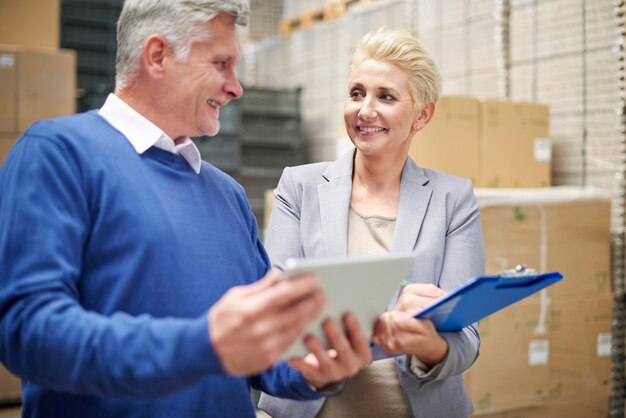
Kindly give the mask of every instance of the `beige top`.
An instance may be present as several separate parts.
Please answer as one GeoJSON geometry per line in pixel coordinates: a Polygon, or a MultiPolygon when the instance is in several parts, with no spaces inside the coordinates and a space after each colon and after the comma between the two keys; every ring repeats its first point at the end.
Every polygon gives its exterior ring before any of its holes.
{"type": "MultiPolygon", "coordinates": [[[[393,357],[374,362],[351,379],[345,391],[340,396],[328,398],[317,416],[319,418],[361,418],[365,417],[410,418],[411,414],[403,395],[393,357]]],[[[384,254],[390,251],[395,229],[396,218],[377,216],[364,216],[350,206],[348,228],[348,255],[384,254]]]]}

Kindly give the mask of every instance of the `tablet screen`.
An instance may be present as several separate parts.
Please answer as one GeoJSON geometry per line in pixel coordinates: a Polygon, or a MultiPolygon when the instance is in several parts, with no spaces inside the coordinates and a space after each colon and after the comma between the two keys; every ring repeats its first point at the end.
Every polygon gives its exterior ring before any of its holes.
{"type": "Polygon", "coordinates": [[[345,312],[351,312],[357,316],[367,336],[371,337],[374,325],[379,315],[384,313],[395,292],[407,276],[415,260],[415,254],[389,254],[387,255],[339,257],[300,259],[291,259],[286,262],[285,276],[287,279],[306,272],[311,272],[317,275],[321,281],[321,285],[327,296],[327,301],[321,316],[310,324],[301,338],[294,343],[285,354],[285,358],[304,355],[308,352],[302,341],[305,335],[312,334],[316,336],[325,344],[326,340],[320,326],[326,317],[331,317],[341,324],[341,318],[345,312]]]}

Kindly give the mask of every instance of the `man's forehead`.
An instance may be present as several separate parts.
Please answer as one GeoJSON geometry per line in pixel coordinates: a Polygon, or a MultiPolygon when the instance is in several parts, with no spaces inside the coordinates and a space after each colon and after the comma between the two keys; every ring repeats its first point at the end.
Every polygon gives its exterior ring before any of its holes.
{"type": "Polygon", "coordinates": [[[216,19],[214,19],[207,23],[207,29],[208,37],[205,41],[194,42],[194,45],[197,45],[206,50],[205,52],[210,52],[214,55],[221,55],[225,58],[236,58],[240,56],[240,49],[239,34],[234,23],[227,25],[218,24],[216,25],[210,25],[216,19]]]}
{"type": "Polygon", "coordinates": [[[238,42],[227,43],[218,41],[215,39],[210,39],[206,41],[194,43],[194,50],[198,50],[200,54],[215,59],[230,61],[239,61],[241,54],[240,47],[238,42]]]}

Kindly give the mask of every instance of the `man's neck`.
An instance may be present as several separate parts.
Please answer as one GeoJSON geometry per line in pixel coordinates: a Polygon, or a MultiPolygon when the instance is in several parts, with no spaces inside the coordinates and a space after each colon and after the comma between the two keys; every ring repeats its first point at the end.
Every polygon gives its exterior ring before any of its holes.
{"type": "Polygon", "coordinates": [[[131,89],[127,88],[122,90],[116,90],[115,95],[122,100],[129,106],[138,113],[158,127],[170,138],[176,142],[176,139],[183,138],[185,137],[180,135],[173,136],[171,132],[168,131],[166,124],[163,123],[163,118],[158,109],[155,95],[152,91],[152,89],[143,88],[137,84],[131,89]]]}

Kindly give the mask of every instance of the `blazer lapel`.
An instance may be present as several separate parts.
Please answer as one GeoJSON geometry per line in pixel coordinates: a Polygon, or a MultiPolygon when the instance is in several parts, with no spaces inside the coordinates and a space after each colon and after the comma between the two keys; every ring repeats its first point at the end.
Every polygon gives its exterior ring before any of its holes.
{"type": "Polygon", "coordinates": [[[352,184],[352,172],[354,151],[350,151],[328,166],[328,168],[324,171],[323,176],[326,181],[318,185],[318,191],[321,221],[322,237],[326,256],[347,256],[347,235],[349,208],[352,184]]]}
{"type": "Polygon", "coordinates": [[[403,170],[400,188],[400,197],[394,237],[392,245],[392,252],[413,252],[432,194],[432,189],[426,185],[429,180],[425,175],[423,169],[420,168],[408,157],[403,170]]]}

